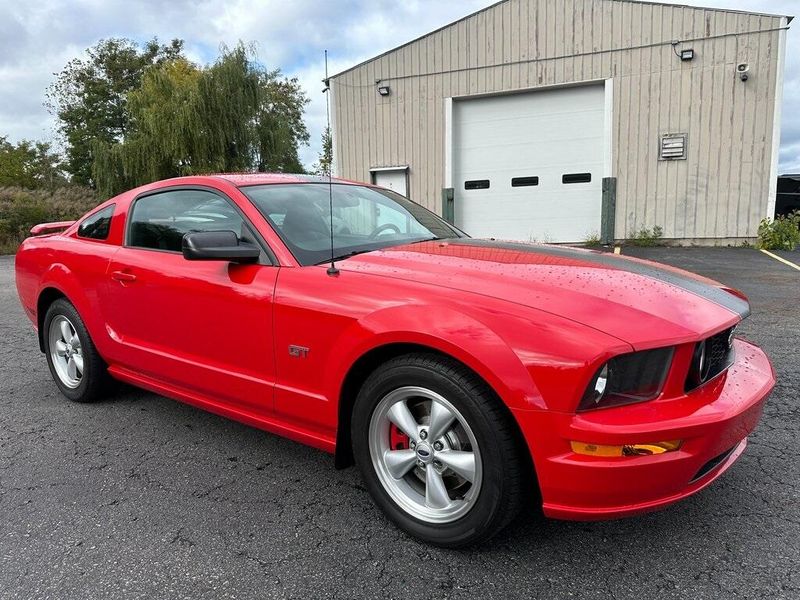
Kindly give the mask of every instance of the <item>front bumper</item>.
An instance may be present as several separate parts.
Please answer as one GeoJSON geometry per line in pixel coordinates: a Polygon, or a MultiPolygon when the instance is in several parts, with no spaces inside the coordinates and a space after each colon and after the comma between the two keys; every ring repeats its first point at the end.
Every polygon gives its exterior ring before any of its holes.
{"type": "Polygon", "coordinates": [[[746,446],[748,434],[754,429],[761,415],[764,403],[775,383],[774,370],[761,348],[742,340],[735,340],[736,361],[727,371],[714,380],[682,397],[577,414],[542,411],[514,411],[532,453],[539,481],[545,515],[555,518],[579,520],[607,519],[644,513],[678,501],[709,485],[735,462],[746,446]],[[609,445],[647,444],[666,440],[683,440],[680,450],[647,456],[600,457],[577,454],[570,449],[570,441],[609,445]]]}

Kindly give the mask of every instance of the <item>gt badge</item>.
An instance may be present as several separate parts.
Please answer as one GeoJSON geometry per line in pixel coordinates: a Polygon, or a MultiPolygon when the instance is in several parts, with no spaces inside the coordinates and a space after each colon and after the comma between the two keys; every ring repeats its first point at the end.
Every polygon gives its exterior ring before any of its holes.
{"type": "Polygon", "coordinates": [[[309,348],[301,346],[295,345],[289,345],[288,350],[290,356],[300,358],[306,358],[309,352],[309,348]]]}

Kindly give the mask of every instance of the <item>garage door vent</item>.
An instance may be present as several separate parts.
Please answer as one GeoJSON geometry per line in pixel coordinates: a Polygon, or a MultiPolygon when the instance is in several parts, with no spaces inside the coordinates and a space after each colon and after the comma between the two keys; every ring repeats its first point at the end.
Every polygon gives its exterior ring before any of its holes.
{"type": "Polygon", "coordinates": [[[567,174],[562,174],[562,183],[564,184],[587,183],[591,182],[591,173],[571,173],[567,174]]]}
{"type": "Polygon", "coordinates": [[[490,186],[490,182],[487,178],[482,180],[471,180],[465,181],[464,186],[465,190],[488,189],[490,186]]]}
{"type": "Polygon", "coordinates": [[[511,186],[514,187],[535,186],[539,185],[539,180],[538,176],[531,176],[527,177],[518,177],[512,178],[511,182],[511,186]]]}
{"type": "Polygon", "coordinates": [[[661,136],[660,147],[659,160],[685,160],[687,157],[687,134],[665,134],[661,136]]]}

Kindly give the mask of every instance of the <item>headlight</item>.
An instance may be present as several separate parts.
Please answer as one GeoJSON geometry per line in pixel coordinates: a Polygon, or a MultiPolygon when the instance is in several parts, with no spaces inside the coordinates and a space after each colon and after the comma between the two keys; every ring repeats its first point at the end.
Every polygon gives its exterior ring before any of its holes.
{"type": "Polygon", "coordinates": [[[654,399],[661,393],[671,362],[674,348],[669,347],[620,355],[603,364],[592,379],[583,396],[578,410],[588,410],[646,401],[654,399]]]}

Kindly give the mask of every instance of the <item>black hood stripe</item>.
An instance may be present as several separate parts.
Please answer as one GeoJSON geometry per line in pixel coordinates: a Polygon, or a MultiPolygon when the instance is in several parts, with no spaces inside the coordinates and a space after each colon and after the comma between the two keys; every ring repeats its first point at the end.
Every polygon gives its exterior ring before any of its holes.
{"type": "Polygon", "coordinates": [[[715,303],[736,314],[743,319],[750,314],[750,307],[747,301],[722,289],[659,267],[653,263],[647,264],[608,253],[587,251],[568,247],[528,244],[520,242],[511,242],[468,238],[447,240],[448,244],[503,249],[583,261],[624,271],[664,282],[715,303]]]}

